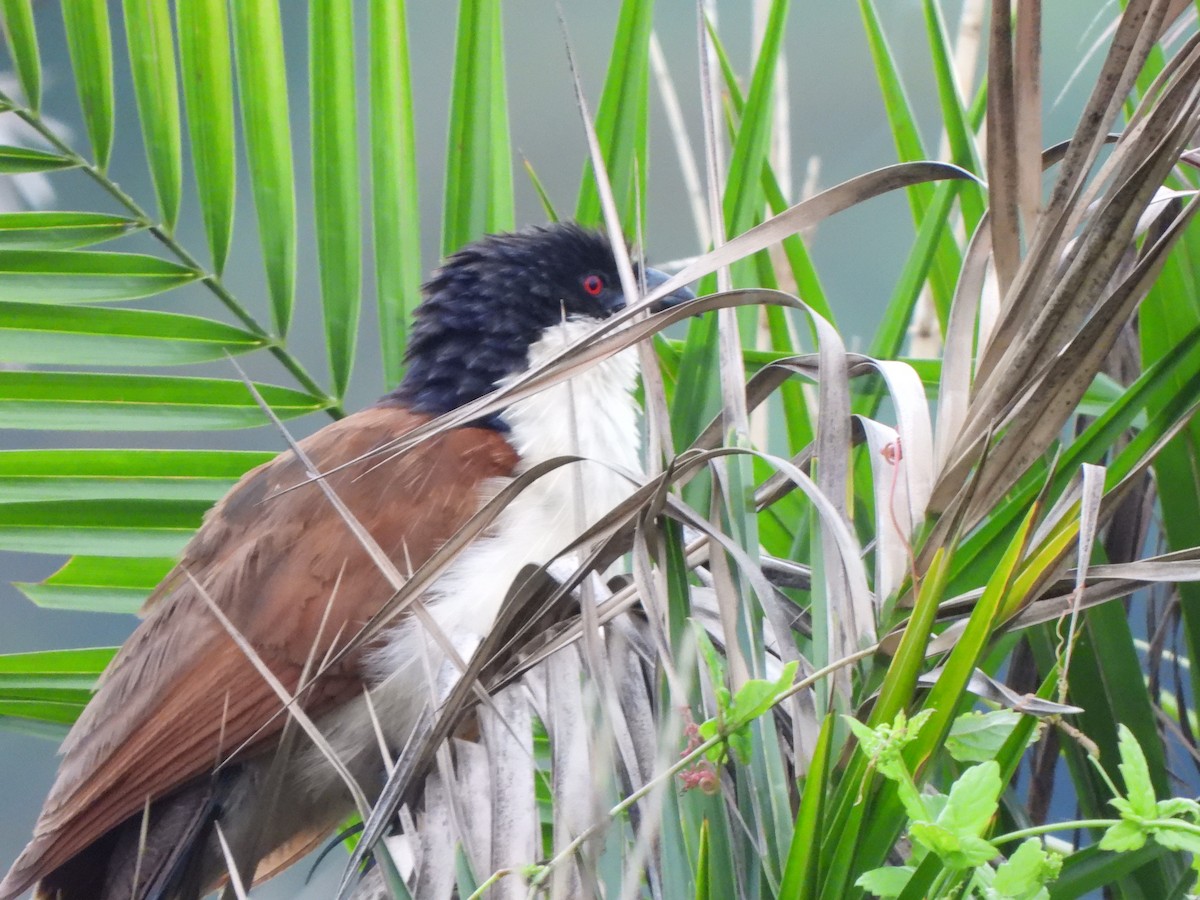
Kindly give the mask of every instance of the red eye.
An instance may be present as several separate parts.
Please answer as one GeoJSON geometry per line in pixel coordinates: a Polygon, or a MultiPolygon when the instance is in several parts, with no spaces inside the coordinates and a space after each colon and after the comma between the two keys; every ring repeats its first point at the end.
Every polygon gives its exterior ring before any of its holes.
{"type": "Polygon", "coordinates": [[[589,274],[582,281],[582,285],[584,289],[589,295],[598,296],[604,289],[604,281],[601,276],[594,274],[589,274]]]}

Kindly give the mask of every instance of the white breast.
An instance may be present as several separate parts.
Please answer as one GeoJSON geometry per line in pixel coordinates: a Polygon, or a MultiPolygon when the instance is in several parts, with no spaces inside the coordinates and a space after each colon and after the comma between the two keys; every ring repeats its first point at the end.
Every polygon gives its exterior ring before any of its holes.
{"type": "MultiPolygon", "coordinates": [[[[635,476],[641,472],[638,410],[633,395],[638,369],[636,351],[631,348],[569,380],[511,405],[502,416],[510,429],[508,438],[521,458],[520,472],[551,458],[572,455],[590,460],[565,465],[531,483],[499,516],[491,535],[476,540],[426,594],[424,601],[437,623],[466,656],[489,629],[510,586],[525,564],[545,564],[587,528],[638,487],[623,471],[635,476]]],[[[371,694],[381,720],[392,720],[384,729],[401,742],[406,735],[412,710],[423,697],[414,696],[415,691],[429,692],[418,625],[409,618],[390,634],[385,647],[375,653],[370,663],[376,685],[371,694]]],[[[530,350],[530,366],[544,362],[595,326],[586,322],[568,322],[549,330],[530,350]]],[[[440,654],[429,654],[436,676],[441,665],[440,654]]]]}

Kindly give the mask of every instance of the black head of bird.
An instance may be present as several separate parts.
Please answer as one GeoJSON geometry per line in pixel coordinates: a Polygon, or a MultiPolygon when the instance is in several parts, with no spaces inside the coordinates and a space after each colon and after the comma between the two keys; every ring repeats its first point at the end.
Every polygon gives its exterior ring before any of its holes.
{"type": "MultiPolygon", "coordinates": [[[[175,568],[148,599],[144,619],[109,666],[96,693],[63,744],[61,766],[29,845],[0,885],[0,900],[11,900],[36,883],[39,896],[70,900],[151,900],[197,896],[223,878],[226,866],[214,834],[217,823],[241,858],[261,859],[256,876],[267,877],[319,844],[352,809],[351,792],[323,754],[304,738],[279,755],[285,705],[259,669],[264,664],[322,732],[361,795],[370,799],[379,791],[385,770],[377,739],[376,719],[391,754],[402,747],[431,689],[419,660],[432,648],[424,629],[403,612],[368,642],[349,642],[383,608],[395,590],[360,539],[289,451],[249,473],[210,511],[175,568]],[[301,690],[301,676],[310,660],[335,660],[301,690]]],[[[631,358],[613,358],[487,419],[436,434],[401,455],[379,454],[412,429],[509,381],[625,306],[612,249],[604,237],[567,223],[485,238],[450,257],[427,284],[411,335],[407,375],[398,389],[375,405],[327,426],[300,442],[304,452],[380,550],[405,574],[425,565],[504,482],[541,459],[572,452],[618,466],[590,465],[578,479],[555,472],[519,495],[490,526],[430,581],[420,599],[451,642],[485,633],[518,570],[549,561],[608,506],[632,492],[638,452],[631,358]]],[[[643,275],[654,286],[664,278],[648,269],[643,275]]]]}
{"type": "MultiPolygon", "coordinates": [[[[585,323],[606,319],[627,307],[615,258],[607,237],[569,222],[487,237],[453,254],[425,285],[425,300],[416,311],[407,351],[408,371],[395,396],[412,409],[434,414],[444,413],[493,390],[498,383],[529,366],[529,349],[547,333],[568,322],[585,323]]],[[[648,288],[659,286],[667,277],[655,269],[638,269],[648,288]]],[[[668,296],[665,303],[676,303],[693,296],[685,289],[668,296]]]]}

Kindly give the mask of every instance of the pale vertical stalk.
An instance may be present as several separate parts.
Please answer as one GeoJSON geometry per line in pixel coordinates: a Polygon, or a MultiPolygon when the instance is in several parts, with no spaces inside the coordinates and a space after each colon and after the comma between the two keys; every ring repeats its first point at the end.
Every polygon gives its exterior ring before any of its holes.
{"type": "Polygon", "coordinates": [[[698,240],[699,247],[708,247],[712,240],[709,224],[709,213],[706,207],[702,183],[693,148],[689,140],[680,101],[656,32],[650,35],[649,49],[651,66],[664,108],[664,112],[675,147],[677,159],[698,240]]]}
{"type": "MultiPolygon", "coordinates": [[[[781,52],[776,64],[775,87],[773,94],[771,141],[768,158],[784,198],[791,201],[791,156],[788,107],[786,55],[781,52]]],[[[769,436],[768,407],[762,404],[750,415],[749,432],[752,445],[764,449],[768,448],[769,436]]],[[[755,56],[761,51],[766,25],[769,19],[771,0],[754,0],[752,25],[753,44],[755,56]]],[[[755,338],[756,349],[771,350],[771,339],[766,308],[759,309],[755,338]]],[[[776,269],[782,272],[790,271],[786,265],[777,265],[783,260],[782,245],[778,245],[771,256],[776,269]]]]}
{"type": "MultiPolygon", "coordinates": [[[[965,0],[953,45],[953,69],[961,100],[973,93],[981,44],[985,5],[984,0],[965,0]]],[[[909,331],[910,344],[909,351],[914,358],[940,358],[942,350],[942,341],[936,313],[928,287],[921,292],[909,331]]],[[[950,152],[948,134],[943,128],[939,143],[937,159],[945,159],[950,152]]],[[[951,225],[953,232],[962,237],[962,212],[955,211],[951,225]]],[[[979,149],[985,162],[986,142],[981,140],[979,149]]],[[[981,139],[985,132],[981,131],[981,139]]]]}
{"type": "Polygon", "coordinates": [[[1017,200],[1020,217],[1025,235],[1032,234],[1036,226],[1041,204],[1042,161],[1041,155],[1042,135],[1041,108],[1042,97],[1041,80],[1041,36],[1042,10],[1040,0],[1018,0],[1014,58],[1017,158],[1017,200]]]}
{"type": "MultiPolygon", "coordinates": [[[[714,73],[719,70],[716,50],[705,23],[717,20],[714,0],[703,0],[698,12],[700,48],[702,105],[705,125],[706,165],[711,230],[714,250],[726,243],[722,201],[725,193],[724,174],[727,164],[721,134],[721,97],[714,73]]],[[[750,438],[744,387],[744,366],[736,311],[722,308],[718,313],[718,347],[722,401],[722,421],[725,438],[740,446],[750,438]]],[[[738,605],[723,592],[718,591],[718,605],[725,637],[731,688],[736,692],[750,677],[749,667],[743,656],[738,638],[738,605]]],[[[714,477],[725,496],[726,505],[736,531],[741,532],[739,517],[741,510],[731,504],[734,498],[728,488],[731,475],[737,477],[723,458],[713,462],[714,477]]],[[[719,291],[732,289],[731,269],[723,265],[716,273],[719,291]]],[[[711,549],[714,558],[725,551],[715,544],[711,549]]]]}

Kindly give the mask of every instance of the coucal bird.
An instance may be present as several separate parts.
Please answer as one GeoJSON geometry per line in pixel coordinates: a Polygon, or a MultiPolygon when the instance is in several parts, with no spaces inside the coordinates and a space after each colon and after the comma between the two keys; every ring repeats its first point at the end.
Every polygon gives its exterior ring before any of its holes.
{"type": "MultiPolygon", "coordinates": [[[[325,838],[354,808],[345,786],[321,752],[300,735],[282,770],[270,771],[285,720],[280,699],[208,604],[214,603],[289,691],[295,691],[307,663],[343,646],[393,594],[392,586],[295,454],[289,451],[249,473],[211,510],[174,569],[146,602],[145,617],[105,672],[95,695],[63,743],[60,769],[28,846],[0,884],[0,900],[11,900],[35,884],[36,896],[61,900],[150,900],[188,896],[219,883],[226,870],[213,823],[236,847],[253,838],[261,854],[260,877],[281,869],[325,838]],[[270,817],[254,817],[266,798],[268,775],[282,778],[270,817]],[[147,838],[140,837],[147,809],[147,838]]],[[[480,420],[441,432],[400,455],[371,454],[428,421],[503,386],[554,355],[626,305],[608,239],[569,223],[484,238],[451,256],[427,283],[412,329],[401,386],[373,406],[323,428],[299,444],[313,465],[401,572],[411,571],[435,553],[507,480],[541,461],[571,453],[637,472],[640,450],[634,349],[626,350],[560,383],[480,420]]],[[[543,564],[634,489],[629,479],[597,461],[558,468],[519,494],[487,531],[464,550],[421,597],[432,616],[448,635],[485,635],[514,577],[527,564],[543,564]]],[[[302,706],[369,796],[381,788],[385,770],[371,713],[376,715],[391,754],[400,751],[430,690],[422,660],[429,639],[411,616],[403,616],[371,643],[338,659],[304,695],[302,706]]],[[[640,273],[652,287],[666,277],[648,268],[640,273]]],[[[684,289],[665,298],[671,304],[692,296],[684,289]]]]}

